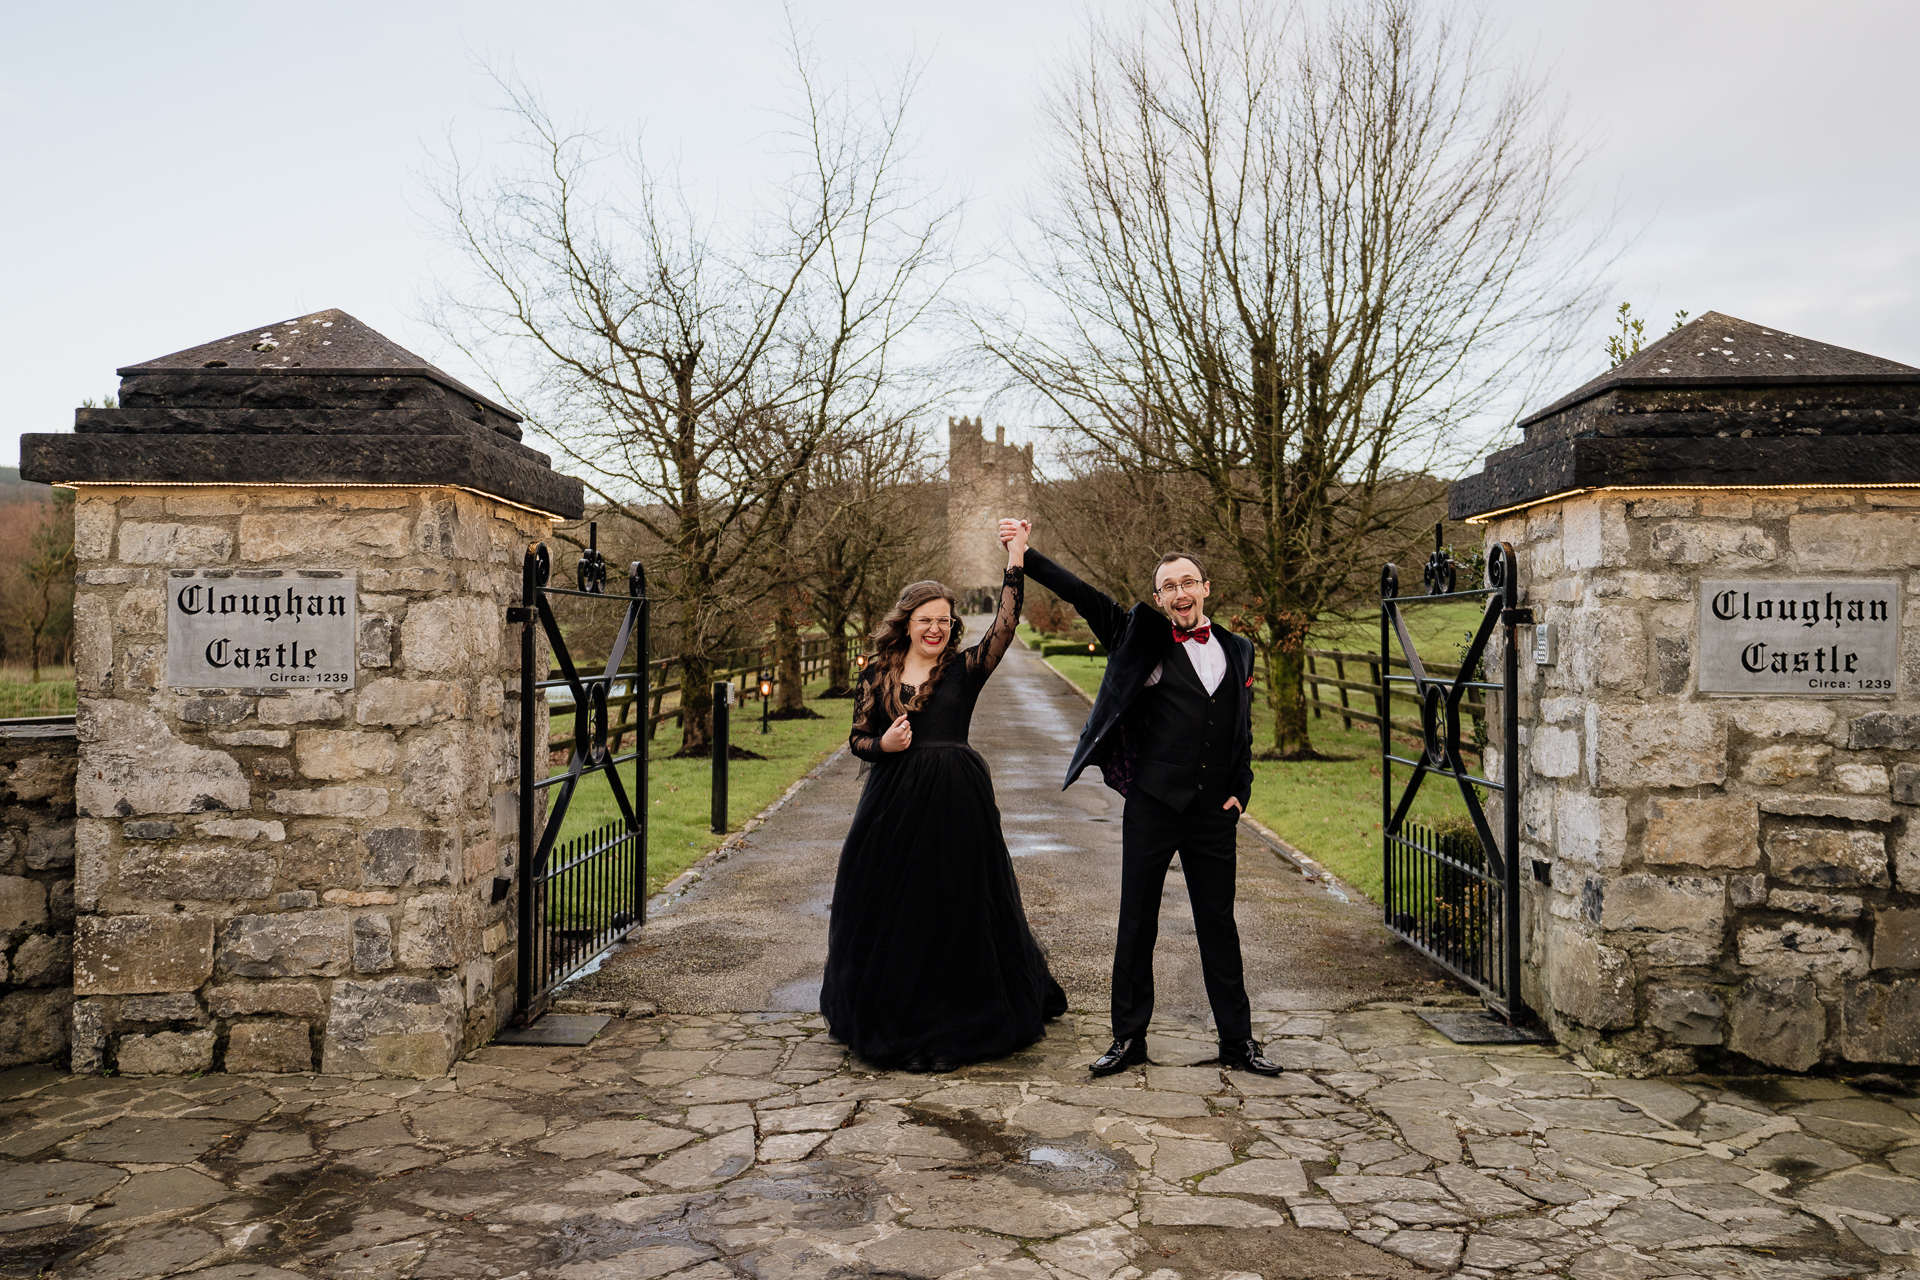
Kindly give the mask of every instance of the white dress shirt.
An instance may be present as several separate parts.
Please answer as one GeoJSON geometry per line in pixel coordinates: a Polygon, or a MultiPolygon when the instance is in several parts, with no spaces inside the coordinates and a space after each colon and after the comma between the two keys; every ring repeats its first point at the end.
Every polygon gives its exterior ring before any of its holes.
{"type": "MultiPolygon", "coordinates": [[[[1214,635],[1204,643],[1195,638],[1179,642],[1209,696],[1213,695],[1225,676],[1227,667],[1223,644],[1218,636],[1214,635]]],[[[1152,687],[1162,679],[1164,663],[1156,666],[1143,687],[1152,687]]],[[[1201,625],[1210,625],[1210,620],[1202,619],[1201,625]]]]}

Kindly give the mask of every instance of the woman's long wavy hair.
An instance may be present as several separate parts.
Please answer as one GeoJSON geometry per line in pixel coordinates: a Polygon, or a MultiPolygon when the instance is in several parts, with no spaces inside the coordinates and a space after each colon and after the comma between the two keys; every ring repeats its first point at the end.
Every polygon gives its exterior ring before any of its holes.
{"type": "Polygon", "coordinates": [[[925,580],[905,586],[894,607],[886,614],[874,634],[881,686],[880,695],[890,717],[894,718],[923,706],[949,665],[959,653],[965,629],[954,593],[939,581],[925,580]],[[905,656],[911,646],[907,625],[914,611],[926,603],[943,599],[948,603],[953,622],[947,641],[928,679],[916,688],[912,698],[903,701],[901,677],[905,656]]]}

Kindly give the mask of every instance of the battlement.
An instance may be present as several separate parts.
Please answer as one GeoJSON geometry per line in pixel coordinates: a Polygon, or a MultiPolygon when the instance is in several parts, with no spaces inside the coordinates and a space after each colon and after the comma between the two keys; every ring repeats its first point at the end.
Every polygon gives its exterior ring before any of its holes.
{"type": "Polygon", "coordinates": [[[1004,563],[998,539],[997,521],[1004,516],[1032,517],[1033,445],[1008,445],[1004,426],[996,425],[993,441],[987,441],[981,417],[949,417],[948,497],[949,559],[947,584],[962,593],[998,588],[1004,563]]]}

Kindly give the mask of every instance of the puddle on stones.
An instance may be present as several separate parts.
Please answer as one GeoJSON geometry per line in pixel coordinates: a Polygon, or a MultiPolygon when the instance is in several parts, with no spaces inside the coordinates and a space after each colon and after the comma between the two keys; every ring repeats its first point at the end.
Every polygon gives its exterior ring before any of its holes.
{"type": "Polygon", "coordinates": [[[1110,1156],[1088,1150],[1052,1145],[1043,1145],[1028,1149],[1024,1157],[1029,1165],[1045,1166],[1051,1170],[1090,1173],[1101,1173],[1113,1171],[1118,1166],[1110,1156]]]}

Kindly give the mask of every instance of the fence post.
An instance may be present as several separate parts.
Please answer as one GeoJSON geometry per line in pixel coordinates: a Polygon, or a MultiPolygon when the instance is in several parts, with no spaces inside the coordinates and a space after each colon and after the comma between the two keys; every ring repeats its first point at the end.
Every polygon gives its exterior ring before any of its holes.
{"type": "Polygon", "coordinates": [[[1304,654],[1307,677],[1307,682],[1310,692],[1308,700],[1314,718],[1322,718],[1319,695],[1320,686],[1317,680],[1317,670],[1315,664],[1315,658],[1312,653],[1304,654]]]}
{"type": "Polygon", "coordinates": [[[720,681],[713,685],[711,751],[712,772],[711,829],[715,834],[725,834],[727,830],[730,705],[732,687],[730,682],[720,681]]]}
{"type": "MultiPolygon", "coordinates": [[[[1339,691],[1341,705],[1344,710],[1350,707],[1349,692],[1344,682],[1348,679],[1344,668],[1344,658],[1335,657],[1336,677],[1342,682],[1339,691]]],[[[1352,717],[1343,715],[1343,728],[1349,732],[1352,728],[1352,717]]]]}

